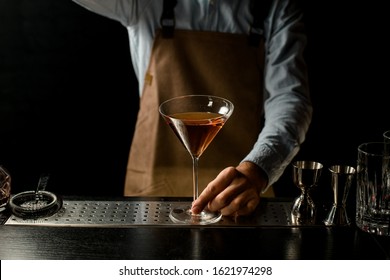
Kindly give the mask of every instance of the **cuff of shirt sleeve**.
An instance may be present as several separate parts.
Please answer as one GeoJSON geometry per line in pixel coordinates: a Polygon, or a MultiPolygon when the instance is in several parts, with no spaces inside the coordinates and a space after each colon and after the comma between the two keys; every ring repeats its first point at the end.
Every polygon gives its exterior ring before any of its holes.
{"type": "Polygon", "coordinates": [[[251,151],[242,161],[248,161],[252,162],[257,165],[265,172],[268,177],[268,182],[267,187],[263,189],[262,193],[266,192],[268,188],[274,184],[281,176],[286,168],[286,164],[277,152],[267,145],[263,145],[258,148],[251,151]]]}

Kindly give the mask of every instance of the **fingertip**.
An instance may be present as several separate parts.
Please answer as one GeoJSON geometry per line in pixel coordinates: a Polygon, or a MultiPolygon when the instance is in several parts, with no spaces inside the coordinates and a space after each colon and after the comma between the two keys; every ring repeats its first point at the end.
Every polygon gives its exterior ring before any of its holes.
{"type": "Polygon", "coordinates": [[[193,205],[191,209],[191,210],[194,214],[198,214],[202,211],[201,207],[197,205],[193,205]]]}

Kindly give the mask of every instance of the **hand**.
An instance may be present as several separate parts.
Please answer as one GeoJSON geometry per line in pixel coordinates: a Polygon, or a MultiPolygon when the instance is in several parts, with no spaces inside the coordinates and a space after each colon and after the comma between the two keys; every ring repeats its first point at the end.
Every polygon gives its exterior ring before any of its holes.
{"type": "Polygon", "coordinates": [[[256,164],[249,162],[244,162],[235,168],[233,167],[228,167],[221,171],[217,177],[207,185],[205,189],[193,203],[192,210],[195,214],[199,213],[207,206],[210,211],[216,211],[220,210],[224,216],[235,215],[249,215],[255,210],[260,201],[260,193],[267,185],[267,177],[263,171],[256,164]]]}

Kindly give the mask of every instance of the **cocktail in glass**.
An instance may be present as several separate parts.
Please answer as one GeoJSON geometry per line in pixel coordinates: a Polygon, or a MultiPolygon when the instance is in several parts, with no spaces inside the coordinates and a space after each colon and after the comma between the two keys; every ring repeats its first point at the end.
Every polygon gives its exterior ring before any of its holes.
{"type": "MultiPolygon", "coordinates": [[[[207,95],[189,95],[172,98],[166,101],[161,104],[159,110],[162,116],[186,149],[190,153],[193,163],[193,200],[197,199],[199,194],[198,179],[198,162],[200,157],[231,115],[234,108],[233,104],[228,100],[220,97],[207,95]]],[[[170,217],[175,223],[196,224],[208,224],[218,222],[222,216],[220,212],[211,212],[205,209],[199,214],[193,214],[191,211],[192,202],[173,209],[171,210],[170,217]]]]}

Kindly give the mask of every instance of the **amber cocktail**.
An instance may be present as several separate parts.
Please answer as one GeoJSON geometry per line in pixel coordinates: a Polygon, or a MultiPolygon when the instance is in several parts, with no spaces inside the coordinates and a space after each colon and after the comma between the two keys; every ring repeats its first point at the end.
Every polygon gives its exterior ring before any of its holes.
{"type": "MultiPolygon", "coordinates": [[[[221,97],[205,95],[190,95],[186,96],[182,96],[170,99],[164,102],[160,106],[160,113],[164,118],[193,159],[193,199],[196,200],[198,196],[198,164],[199,158],[209,145],[231,115],[234,107],[231,102],[221,97]]],[[[171,210],[170,217],[175,223],[196,224],[208,224],[218,222],[222,216],[220,212],[211,212],[205,209],[200,214],[193,214],[191,211],[191,203],[171,210]]]]}

